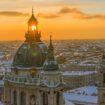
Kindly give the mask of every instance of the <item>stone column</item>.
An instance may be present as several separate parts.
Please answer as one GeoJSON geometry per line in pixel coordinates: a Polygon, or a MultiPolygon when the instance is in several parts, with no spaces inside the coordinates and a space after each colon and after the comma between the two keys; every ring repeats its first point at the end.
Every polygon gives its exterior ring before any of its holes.
{"type": "Polygon", "coordinates": [[[35,98],[36,96],[36,105],[40,105],[39,102],[40,98],[39,91],[37,88],[35,96],[36,94],[35,98]]]}
{"type": "Polygon", "coordinates": [[[51,92],[49,92],[48,95],[48,105],[50,105],[51,101],[51,92]]]}
{"type": "Polygon", "coordinates": [[[20,105],[20,92],[18,88],[17,91],[17,105],[20,105]]]}
{"type": "Polygon", "coordinates": [[[54,94],[54,105],[56,105],[57,98],[56,95],[56,91],[54,94]]]}
{"type": "Polygon", "coordinates": [[[63,105],[64,102],[63,93],[61,90],[59,93],[59,104],[62,105],[63,105]]]}
{"type": "Polygon", "coordinates": [[[48,105],[54,105],[54,92],[51,88],[50,92],[50,96],[49,99],[50,97],[49,102],[50,104],[48,105]]]}
{"type": "Polygon", "coordinates": [[[43,105],[43,92],[39,90],[38,89],[38,94],[37,98],[38,102],[38,105],[43,105]]]}
{"type": "Polygon", "coordinates": [[[29,105],[30,97],[30,91],[28,90],[26,90],[26,105],[29,105]]]}
{"type": "Polygon", "coordinates": [[[3,104],[6,105],[10,105],[11,103],[11,90],[8,86],[4,91],[4,99],[3,99],[5,103],[3,104]]]}
{"type": "Polygon", "coordinates": [[[10,103],[13,104],[13,89],[11,88],[10,98],[11,97],[10,103]]]}
{"type": "Polygon", "coordinates": [[[11,103],[11,90],[8,86],[5,92],[6,100],[6,105],[10,105],[11,103]]]}

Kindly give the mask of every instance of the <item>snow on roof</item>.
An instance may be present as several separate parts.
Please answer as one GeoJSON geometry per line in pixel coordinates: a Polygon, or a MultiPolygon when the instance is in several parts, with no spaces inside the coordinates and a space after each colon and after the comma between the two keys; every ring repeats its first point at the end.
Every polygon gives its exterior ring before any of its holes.
{"type": "Polygon", "coordinates": [[[0,101],[0,105],[3,105],[2,101],[1,103],[0,101]]]}
{"type": "Polygon", "coordinates": [[[62,74],[65,76],[76,76],[87,75],[95,73],[97,73],[97,71],[67,71],[62,74]]]}
{"type": "Polygon", "coordinates": [[[0,87],[3,87],[4,85],[4,81],[2,80],[0,80],[0,87]]]}
{"type": "Polygon", "coordinates": [[[65,105],[74,105],[74,104],[67,100],[65,100],[65,105]]]}
{"type": "Polygon", "coordinates": [[[97,97],[98,92],[97,87],[93,86],[88,86],[86,87],[79,88],[69,91],[65,92],[64,95],[65,100],[66,100],[76,103],[76,102],[85,103],[97,104],[98,95],[97,97]]]}

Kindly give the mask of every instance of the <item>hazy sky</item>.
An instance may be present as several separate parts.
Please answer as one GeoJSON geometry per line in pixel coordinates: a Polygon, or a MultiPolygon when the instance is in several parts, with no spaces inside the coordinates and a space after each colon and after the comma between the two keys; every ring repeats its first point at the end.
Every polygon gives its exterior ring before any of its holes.
{"type": "Polygon", "coordinates": [[[39,31],[43,32],[42,33],[42,38],[44,39],[48,39],[49,37],[49,33],[52,32],[53,34],[53,38],[56,39],[84,39],[89,38],[93,39],[98,38],[105,38],[105,0],[0,0],[0,40],[23,40],[24,38],[24,34],[27,30],[27,22],[31,15],[31,8],[34,7],[34,11],[35,15],[38,19],[39,23],[39,31]]]}

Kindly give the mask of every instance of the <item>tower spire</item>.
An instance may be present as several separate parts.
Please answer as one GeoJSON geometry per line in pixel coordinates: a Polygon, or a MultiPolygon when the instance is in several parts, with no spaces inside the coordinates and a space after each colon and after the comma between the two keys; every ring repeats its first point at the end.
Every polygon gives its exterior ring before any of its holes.
{"type": "Polygon", "coordinates": [[[34,14],[34,10],[32,6],[32,16],[34,14]]]}
{"type": "Polygon", "coordinates": [[[48,59],[53,59],[54,61],[54,49],[52,41],[52,33],[50,33],[50,42],[48,48],[48,59]]]}
{"type": "Polygon", "coordinates": [[[50,43],[49,47],[53,46],[52,41],[52,33],[50,33],[50,43]]]}
{"type": "Polygon", "coordinates": [[[52,33],[50,33],[50,45],[52,42],[52,33]]]}
{"type": "Polygon", "coordinates": [[[44,70],[52,71],[59,70],[59,67],[57,62],[54,56],[54,47],[52,41],[52,34],[50,32],[50,40],[48,48],[47,58],[45,62],[43,68],[44,66],[44,70]]]}

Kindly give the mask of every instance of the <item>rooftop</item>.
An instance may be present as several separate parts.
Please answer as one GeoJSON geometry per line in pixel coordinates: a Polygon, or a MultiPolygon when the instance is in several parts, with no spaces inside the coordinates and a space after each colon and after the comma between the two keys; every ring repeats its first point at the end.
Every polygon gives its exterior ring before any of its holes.
{"type": "Polygon", "coordinates": [[[97,71],[67,71],[63,73],[63,76],[79,76],[92,74],[97,73],[97,71]]]}
{"type": "Polygon", "coordinates": [[[93,86],[89,86],[85,87],[79,88],[65,92],[64,95],[65,100],[75,103],[86,103],[94,105],[98,104],[97,103],[98,96],[97,98],[97,96],[98,92],[97,87],[93,86]]]}

